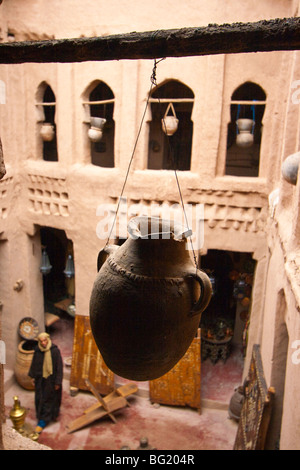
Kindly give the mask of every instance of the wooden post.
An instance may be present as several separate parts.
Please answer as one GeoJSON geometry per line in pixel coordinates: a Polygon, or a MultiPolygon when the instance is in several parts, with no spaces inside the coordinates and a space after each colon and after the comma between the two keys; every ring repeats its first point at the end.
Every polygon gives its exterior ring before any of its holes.
{"type": "Polygon", "coordinates": [[[97,61],[133,59],[149,59],[169,57],[180,57],[238,53],[295,50],[300,50],[300,17],[292,18],[265,20],[252,23],[213,24],[203,27],[199,27],[143,32],[137,32],[99,37],[66,39],[58,39],[42,41],[0,43],[0,64],[13,64],[29,62],[41,63],[97,61]]]}

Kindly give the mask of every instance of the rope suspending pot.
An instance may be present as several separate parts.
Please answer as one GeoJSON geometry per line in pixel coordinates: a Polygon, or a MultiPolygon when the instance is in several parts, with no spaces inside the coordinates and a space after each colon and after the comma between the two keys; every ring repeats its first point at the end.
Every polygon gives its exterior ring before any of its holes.
{"type": "MultiPolygon", "coordinates": [[[[93,335],[98,348],[107,366],[116,374],[131,380],[141,381],[152,380],[163,375],[173,368],[185,353],[196,335],[202,313],[210,301],[212,289],[208,276],[194,265],[187,248],[187,238],[192,233],[189,229],[173,221],[141,215],[130,220],[128,224],[129,238],[120,246],[109,244],[109,238],[98,258],[98,273],[93,286],[90,302],[90,322],[93,335]]],[[[127,170],[116,212],[115,221],[127,180],[145,115],[145,110],[127,170]]],[[[147,108],[152,88],[156,83],[156,72],[157,62],[155,61],[151,79],[151,85],[146,107],[147,108]]],[[[177,180],[182,206],[184,211],[183,200],[178,178],[177,180]]]]}

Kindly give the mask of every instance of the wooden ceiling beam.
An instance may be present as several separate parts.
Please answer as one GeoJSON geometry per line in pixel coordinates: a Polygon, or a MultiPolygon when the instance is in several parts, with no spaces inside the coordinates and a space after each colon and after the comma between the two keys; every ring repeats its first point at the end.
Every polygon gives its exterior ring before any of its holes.
{"type": "Polygon", "coordinates": [[[5,64],[32,63],[68,63],[75,62],[121,60],[128,59],[155,59],[169,57],[179,57],[260,52],[300,50],[300,17],[292,18],[265,20],[252,23],[238,23],[218,25],[210,24],[204,27],[200,27],[142,32],[137,32],[99,37],[64,39],[58,39],[42,41],[9,42],[0,44],[0,63],[5,64]]]}

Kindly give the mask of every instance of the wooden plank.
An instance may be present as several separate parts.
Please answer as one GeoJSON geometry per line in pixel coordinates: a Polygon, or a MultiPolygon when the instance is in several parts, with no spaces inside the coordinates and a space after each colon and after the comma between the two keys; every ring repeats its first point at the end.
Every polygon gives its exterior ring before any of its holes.
{"type": "Polygon", "coordinates": [[[116,423],[116,419],[112,413],[118,410],[127,406],[126,398],[120,397],[116,397],[107,403],[107,410],[97,403],[97,407],[94,407],[90,409],[81,416],[77,418],[69,424],[67,426],[67,432],[71,433],[83,427],[88,425],[101,418],[105,416],[109,416],[116,423]]]}
{"type": "Polygon", "coordinates": [[[193,341],[183,358],[177,363],[173,369],[163,376],[159,378],[149,382],[150,400],[153,402],[169,405],[180,406],[188,406],[201,410],[201,396],[200,392],[201,388],[201,365],[200,328],[198,331],[198,336],[193,341]]]}
{"type": "Polygon", "coordinates": [[[108,369],[97,347],[92,334],[90,325],[89,316],[84,316],[76,315],[75,318],[74,335],[72,361],[71,369],[70,384],[70,389],[89,390],[89,389],[86,383],[86,378],[90,381],[98,392],[104,396],[114,390],[114,373],[108,369]]]}
{"type": "Polygon", "coordinates": [[[57,39],[42,41],[8,42],[0,44],[0,63],[5,64],[29,63],[36,62],[41,63],[99,61],[129,59],[150,59],[166,57],[180,57],[267,51],[300,50],[300,18],[289,18],[264,20],[251,23],[215,24],[199,27],[141,32],[87,38],[57,39]]]}
{"type": "MultiPolygon", "coordinates": [[[[108,395],[103,398],[104,402],[107,403],[118,396],[118,395],[125,398],[132,394],[136,393],[138,391],[138,387],[134,383],[130,383],[119,387],[112,392],[108,395]]],[[[90,407],[86,410],[85,409],[84,413],[88,413],[90,411],[99,407],[99,403],[96,403],[90,407]]],[[[127,405],[129,404],[127,401],[127,405]]]]}
{"type": "Polygon", "coordinates": [[[98,401],[103,407],[106,411],[108,411],[108,407],[106,403],[102,397],[100,395],[95,388],[87,378],[85,381],[85,382],[88,388],[93,394],[98,401]]]}
{"type": "Polygon", "coordinates": [[[116,389],[115,391],[121,396],[126,397],[137,392],[138,390],[138,388],[136,384],[134,383],[130,383],[126,384],[117,388],[116,389]]]}
{"type": "Polygon", "coordinates": [[[70,433],[80,429],[107,415],[107,411],[102,408],[98,407],[89,413],[81,416],[76,419],[66,426],[67,432],[70,433]]]}

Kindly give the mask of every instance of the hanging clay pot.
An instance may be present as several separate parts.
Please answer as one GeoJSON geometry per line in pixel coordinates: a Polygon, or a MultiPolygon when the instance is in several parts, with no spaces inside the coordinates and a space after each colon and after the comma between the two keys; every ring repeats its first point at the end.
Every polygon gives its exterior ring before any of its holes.
{"type": "Polygon", "coordinates": [[[254,142],[254,139],[252,131],[253,131],[253,127],[255,123],[252,119],[238,119],[236,122],[238,129],[239,133],[237,135],[236,140],[236,144],[240,147],[247,148],[252,146],[254,142]]]}
{"type": "Polygon", "coordinates": [[[143,381],[158,378],[170,370],[185,353],[196,335],[200,320],[201,313],[207,306],[210,300],[212,290],[208,276],[194,266],[187,249],[187,241],[182,226],[171,224],[170,221],[156,218],[137,217],[130,220],[128,227],[129,237],[121,247],[115,245],[107,247],[99,253],[98,262],[99,272],[95,281],[90,300],[90,319],[93,336],[106,365],[116,374],[131,380],[143,381]]]}
{"type": "Polygon", "coordinates": [[[177,119],[174,107],[172,103],[169,103],[163,119],[162,120],[162,128],[166,135],[171,136],[177,131],[179,120],[177,119]],[[168,116],[168,113],[171,108],[173,115],[168,116]]]}
{"type": "Polygon", "coordinates": [[[287,157],[284,161],[282,165],[282,174],[285,180],[291,184],[296,185],[297,183],[298,173],[300,161],[300,152],[297,152],[287,157]]]}
{"type": "Polygon", "coordinates": [[[88,135],[90,140],[93,142],[98,142],[102,139],[103,133],[103,129],[105,122],[106,124],[106,119],[101,118],[97,117],[91,117],[91,126],[88,131],[88,135]]]}
{"type": "Polygon", "coordinates": [[[43,140],[48,142],[53,140],[55,133],[54,126],[50,123],[45,123],[47,122],[43,123],[40,130],[40,134],[43,140]]]}

